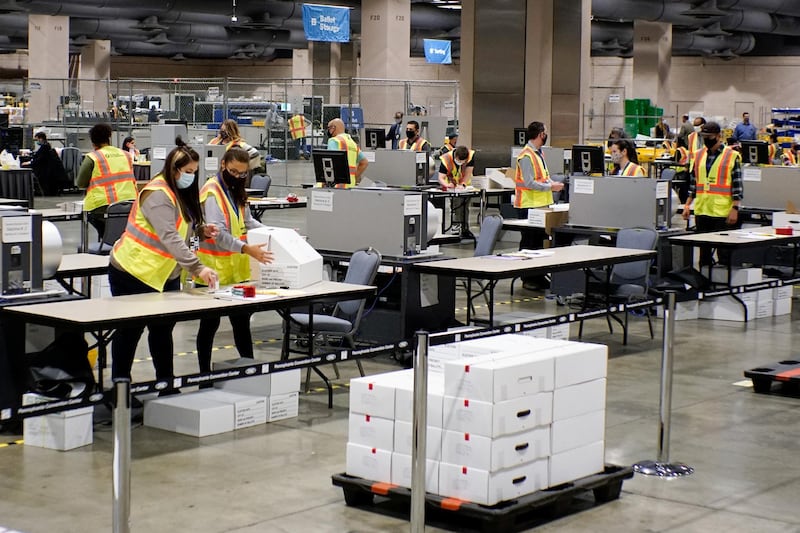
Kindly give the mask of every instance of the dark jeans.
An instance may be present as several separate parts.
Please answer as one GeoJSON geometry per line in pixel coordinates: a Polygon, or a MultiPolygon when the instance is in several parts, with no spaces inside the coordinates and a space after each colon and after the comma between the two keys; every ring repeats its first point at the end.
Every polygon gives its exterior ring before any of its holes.
{"type": "MultiPolygon", "coordinates": [[[[544,228],[527,228],[520,232],[521,236],[519,250],[526,249],[533,250],[543,248],[543,242],[549,238],[544,228]]],[[[541,288],[546,287],[550,284],[545,275],[527,275],[522,277],[523,283],[529,285],[537,285],[541,288]]],[[[527,219],[527,215],[528,208],[516,208],[517,219],[527,219]]]]}
{"type": "MultiPolygon", "coordinates": [[[[705,215],[695,215],[696,229],[698,233],[702,233],[722,231],[729,229],[737,229],[741,226],[741,222],[738,222],[734,225],[728,225],[726,217],[713,217],[705,215]]],[[[700,266],[707,266],[713,264],[713,247],[701,247],[700,252],[700,266]]],[[[717,253],[720,263],[726,264],[730,256],[730,251],[724,250],[718,250],[717,253]]]]}
{"type": "MultiPolygon", "coordinates": [[[[175,325],[174,321],[162,321],[148,323],[148,344],[157,380],[170,380],[174,377],[173,366],[173,343],[172,332],[175,325]]],[[[130,378],[132,366],[138,342],[144,330],[144,325],[128,328],[119,328],[113,333],[111,350],[112,356],[112,378],[130,378]]],[[[112,296],[148,293],[157,291],[128,273],[110,265],[108,274],[112,296]]],[[[180,278],[167,281],[164,287],[164,292],[180,290],[180,278]]]]}
{"type": "MultiPolygon", "coordinates": [[[[211,367],[212,347],[214,338],[220,324],[220,317],[216,316],[201,319],[197,336],[196,345],[198,354],[199,372],[211,372],[211,367]]],[[[253,345],[250,327],[250,319],[252,313],[230,315],[229,318],[232,328],[235,344],[240,357],[249,358],[253,358],[253,345]]]]}

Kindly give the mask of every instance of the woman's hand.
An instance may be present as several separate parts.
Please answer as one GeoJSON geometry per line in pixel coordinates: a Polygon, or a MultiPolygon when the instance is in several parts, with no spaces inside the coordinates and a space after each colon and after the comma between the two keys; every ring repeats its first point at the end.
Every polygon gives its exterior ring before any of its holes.
{"type": "Polygon", "coordinates": [[[203,234],[205,239],[212,239],[216,237],[219,233],[219,228],[214,224],[205,224],[203,227],[203,234]]]}
{"type": "Polygon", "coordinates": [[[198,276],[201,280],[202,279],[209,288],[218,288],[218,276],[216,272],[212,269],[208,267],[203,267],[198,276]]]}
{"type": "Polygon", "coordinates": [[[242,252],[248,255],[257,261],[264,264],[272,263],[274,259],[274,255],[272,251],[265,249],[265,247],[269,246],[269,243],[265,243],[260,245],[253,245],[245,244],[242,250],[242,252]]]}

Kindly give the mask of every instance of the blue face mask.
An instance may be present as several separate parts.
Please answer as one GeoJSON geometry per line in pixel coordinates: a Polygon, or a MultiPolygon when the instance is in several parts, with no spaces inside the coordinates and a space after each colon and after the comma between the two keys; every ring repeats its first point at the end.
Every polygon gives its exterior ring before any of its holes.
{"type": "Polygon", "coordinates": [[[176,180],[176,184],[179,189],[185,189],[191,186],[195,179],[195,175],[191,173],[181,173],[180,177],[176,180]]]}

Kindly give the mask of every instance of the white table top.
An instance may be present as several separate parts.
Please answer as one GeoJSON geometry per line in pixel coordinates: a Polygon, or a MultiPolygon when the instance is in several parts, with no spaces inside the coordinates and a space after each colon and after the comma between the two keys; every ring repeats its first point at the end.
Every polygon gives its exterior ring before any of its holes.
{"type": "Polygon", "coordinates": [[[421,272],[473,277],[477,279],[499,279],[515,277],[524,272],[540,271],[544,273],[562,270],[568,270],[635,261],[656,257],[656,251],[600,246],[579,245],[553,248],[544,250],[553,254],[539,257],[511,260],[498,256],[471,257],[415,264],[410,267],[421,272]]]}
{"type": "Polygon", "coordinates": [[[800,234],[790,235],[776,235],[772,227],[764,227],[751,230],[732,230],[708,233],[700,233],[671,237],[670,242],[678,244],[698,246],[704,245],[734,247],[755,246],[763,246],[800,241],[800,234]]]}
{"type": "Polygon", "coordinates": [[[34,323],[76,327],[88,331],[99,329],[112,329],[126,323],[149,321],[158,319],[189,320],[212,314],[223,314],[226,309],[246,307],[252,311],[284,308],[308,301],[328,298],[343,299],[363,296],[365,292],[375,292],[375,287],[324,281],[302,289],[303,295],[279,297],[268,300],[234,300],[218,299],[203,289],[140,294],[107,298],[37,304],[3,310],[22,320],[34,323]]]}
{"type": "Polygon", "coordinates": [[[98,270],[107,271],[109,263],[109,256],[84,253],[78,253],[63,255],[57,271],[59,275],[63,276],[75,273],[82,273],[88,270],[98,270]]]}
{"type": "Polygon", "coordinates": [[[80,220],[82,217],[82,212],[80,211],[75,212],[67,211],[62,208],[50,208],[46,209],[35,209],[35,212],[40,213],[44,220],[80,220]]]}
{"type": "Polygon", "coordinates": [[[303,196],[299,196],[296,202],[290,202],[285,198],[271,197],[261,198],[249,197],[247,202],[252,206],[262,207],[279,206],[305,206],[307,203],[307,197],[303,196]]]}

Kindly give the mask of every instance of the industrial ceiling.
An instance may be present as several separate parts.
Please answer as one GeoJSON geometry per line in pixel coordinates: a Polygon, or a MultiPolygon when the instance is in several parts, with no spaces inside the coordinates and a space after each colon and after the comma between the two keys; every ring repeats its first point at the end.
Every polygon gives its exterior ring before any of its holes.
{"type": "MultiPolygon", "coordinates": [[[[166,57],[178,60],[188,58],[271,59],[290,56],[291,49],[307,47],[302,25],[301,2],[265,0],[140,0],[133,4],[128,0],[81,0],[77,3],[48,0],[0,0],[0,53],[27,49],[28,14],[70,16],[70,51],[76,53],[91,39],[111,40],[113,54],[122,55],[166,57]]],[[[659,21],[673,24],[673,55],[698,55],[726,58],[748,55],[800,55],[800,0],[714,0],[692,1],[658,0],[592,0],[592,54],[596,56],[633,56],[633,20],[659,21]]],[[[422,55],[422,38],[441,38],[454,40],[454,55],[458,57],[460,32],[460,0],[411,0],[411,54],[422,55]]],[[[360,0],[333,1],[322,0],[327,3],[352,7],[351,26],[356,39],[360,29],[360,0]]]]}

